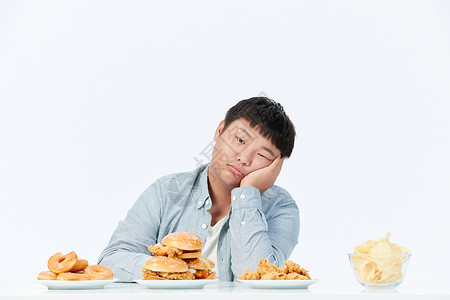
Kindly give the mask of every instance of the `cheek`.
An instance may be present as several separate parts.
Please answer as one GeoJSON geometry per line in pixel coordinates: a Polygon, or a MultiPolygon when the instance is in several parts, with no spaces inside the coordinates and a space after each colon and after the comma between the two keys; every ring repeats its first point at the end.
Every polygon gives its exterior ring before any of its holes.
{"type": "Polygon", "coordinates": [[[213,150],[212,157],[213,160],[222,161],[229,161],[234,157],[232,149],[230,149],[230,147],[222,142],[217,142],[213,150]]]}
{"type": "Polygon", "coordinates": [[[271,163],[272,162],[264,158],[258,159],[260,158],[258,158],[254,160],[253,165],[253,170],[256,170],[269,166],[271,163]]]}

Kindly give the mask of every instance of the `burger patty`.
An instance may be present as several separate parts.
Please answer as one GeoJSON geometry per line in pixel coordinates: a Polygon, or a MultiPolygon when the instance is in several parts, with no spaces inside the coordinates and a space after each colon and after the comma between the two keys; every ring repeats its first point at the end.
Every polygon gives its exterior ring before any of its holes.
{"type": "Polygon", "coordinates": [[[211,270],[196,270],[195,274],[194,272],[193,274],[196,279],[211,279],[215,277],[215,272],[211,272],[211,270]],[[214,275],[212,278],[209,276],[214,275]]]}
{"type": "Polygon", "coordinates": [[[142,273],[145,280],[146,277],[155,276],[163,278],[170,280],[193,280],[195,279],[194,275],[190,272],[172,273],[167,273],[167,275],[166,276],[162,276],[156,272],[150,270],[145,268],[143,268],[142,271],[142,273]]]}
{"type": "Polygon", "coordinates": [[[160,256],[167,256],[171,258],[176,257],[182,254],[184,252],[183,251],[177,248],[165,246],[159,243],[153,246],[149,246],[148,249],[153,255],[160,256]]]}

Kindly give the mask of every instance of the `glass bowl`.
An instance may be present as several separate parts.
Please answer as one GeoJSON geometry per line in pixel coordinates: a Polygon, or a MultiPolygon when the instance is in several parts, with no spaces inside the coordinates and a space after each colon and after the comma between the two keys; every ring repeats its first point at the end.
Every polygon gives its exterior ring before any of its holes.
{"type": "Polygon", "coordinates": [[[408,264],[411,254],[389,254],[383,255],[357,254],[349,253],[348,255],[352,269],[357,280],[360,284],[367,288],[396,288],[404,279],[408,264]]]}

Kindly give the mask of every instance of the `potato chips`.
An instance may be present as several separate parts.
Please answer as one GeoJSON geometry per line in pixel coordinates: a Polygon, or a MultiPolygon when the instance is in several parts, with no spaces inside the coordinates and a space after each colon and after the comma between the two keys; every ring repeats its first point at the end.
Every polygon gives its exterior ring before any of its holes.
{"type": "Polygon", "coordinates": [[[388,232],[384,238],[381,238],[374,241],[369,240],[354,248],[354,254],[350,256],[354,267],[360,280],[364,282],[373,284],[384,283],[392,283],[396,282],[402,278],[402,267],[409,257],[410,250],[404,247],[401,247],[389,241],[390,233],[388,232]]]}

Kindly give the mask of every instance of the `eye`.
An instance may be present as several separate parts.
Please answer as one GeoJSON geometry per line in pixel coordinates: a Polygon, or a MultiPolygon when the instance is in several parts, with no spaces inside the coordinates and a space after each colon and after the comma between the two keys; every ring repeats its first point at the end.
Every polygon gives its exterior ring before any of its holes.
{"type": "Polygon", "coordinates": [[[262,153],[258,153],[256,154],[266,159],[268,159],[268,158],[261,154],[262,153]]]}
{"type": "Polygon", "coordinates": [[[241,138],[237,136],[238,137],[236,137],[238,142],[242,144],[245,144],[245,141],[241,138]]]}

